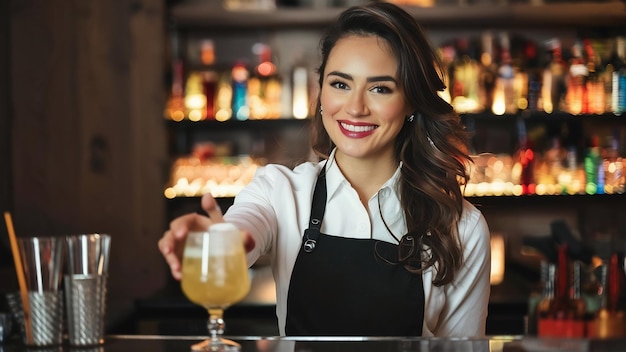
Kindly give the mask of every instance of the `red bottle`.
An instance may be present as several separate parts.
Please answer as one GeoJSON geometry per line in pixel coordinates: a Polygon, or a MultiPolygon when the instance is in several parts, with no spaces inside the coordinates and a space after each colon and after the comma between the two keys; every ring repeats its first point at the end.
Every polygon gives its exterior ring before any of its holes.
{"type": "Polygon", "coordinates": [[[557,268],[555,274],[554,296],[552,300],[538,305],[538,310],[537,314],[538,320],[538,336],[543,337],[585,337],[586,333],[585,314],[585,306],[583,301],[572,298],[571,291],[570,276],[572,272],[570,259],[568,258],[567,245],[563,244],[558,248],[558,255],[557,268]]]}

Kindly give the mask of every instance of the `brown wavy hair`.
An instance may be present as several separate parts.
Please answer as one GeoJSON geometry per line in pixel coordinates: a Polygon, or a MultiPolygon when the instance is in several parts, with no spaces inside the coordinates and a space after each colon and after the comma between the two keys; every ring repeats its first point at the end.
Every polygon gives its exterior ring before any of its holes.
{"type": "MultiPolygon", "coordinates": [[[[406,100],[414,112],[413,122],[406,121],[396,140],[395,149],[397,159],[402,162],[400,187],[401,201],[408,227],[408,234],[418,239],[419,250],[414,250],[410,262],[403,262],[409,270],[418,273],[432,265],[437,269],[432,283],[440,287],[454,280],[455,274],[462,264],[462,249],[458,234],[458,223],[463,211],[463,197],[460,185],[466,184],[469,178],[466,168],[471,159],[467,152],[468,135],[458,115],[448,103],[437,94],[445,88],[443,67],[439,57],[433,49],[422,28],[411,15],[396,5],[385,2],[372,2],[365,5],[352,7],[341,13],[322,38],[320,42],[322,61],[318,69],[320,89],[329,54],[339,39],[349,35],[376,36],[386,41],[398,60],[398,75],[406,100]]],[[[322,123],[319,96],[312,123],[311,141],[314,152],[323,159],[327,159],[334,146],[322,123]]]]}

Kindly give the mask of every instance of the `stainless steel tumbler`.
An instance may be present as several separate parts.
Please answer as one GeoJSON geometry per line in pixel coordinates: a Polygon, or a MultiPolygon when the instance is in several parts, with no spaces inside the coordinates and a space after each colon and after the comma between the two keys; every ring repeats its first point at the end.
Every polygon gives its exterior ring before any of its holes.
{"type": "Polygon", "coordinates": [[[68,335],[69,344],[75,346],[90,346],[104,344],[107,282],[107,277],[110,245],[111,239],[109,235],[103,234],[83,234],[66,236],[67,262],[67,273],[64,278],[68,335]]]}
{"type": "Polygon", "coordinates": [[[27,292],[28,305],[29,309],[25,310],[25,306],[20,292],[10,293],[6,296],[12,313],[22,334],[24,345],[37,347],[61,345],[63,336],[63,293],[61,289],[61,280],[63,260],[63,237],[24,237],[17,240],[27,292]]]}

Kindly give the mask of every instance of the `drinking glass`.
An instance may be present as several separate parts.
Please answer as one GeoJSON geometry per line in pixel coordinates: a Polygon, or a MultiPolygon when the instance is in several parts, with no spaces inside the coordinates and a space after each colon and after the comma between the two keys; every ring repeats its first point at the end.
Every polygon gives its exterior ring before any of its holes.
{"type": "Polygon", "coordinates": [[[200,232],[190,232],[186,240],[182,261],[182,276],[181,283],[182,291],[191,302],[203,306],[209,312],[208,329],[210,335],[208,339],[198,344],[193,345],[191,349],[195,351],[240,351],[240,345],[234,341],[223,338],[224,327],[223,312],[227,307],[242,300],[247,294],[250,288],[250,284],[242,234],[234,225],[227,223],[219,223],[209,227],[208,231],[200,232]]]}

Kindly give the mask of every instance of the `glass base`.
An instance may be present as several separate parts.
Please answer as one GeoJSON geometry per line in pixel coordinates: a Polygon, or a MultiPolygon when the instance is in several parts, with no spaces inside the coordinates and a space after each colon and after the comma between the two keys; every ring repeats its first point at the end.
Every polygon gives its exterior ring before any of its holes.
{"type": "Polygon", "coordinates": [[[191,346],[191,351],[199,351],[203,352],[205,351],[218,352],[238,352],[241,350],[241,346],[237,342],[230,340],[222,338],[215,339],[217,340],[207,339],[191,346]]]}

